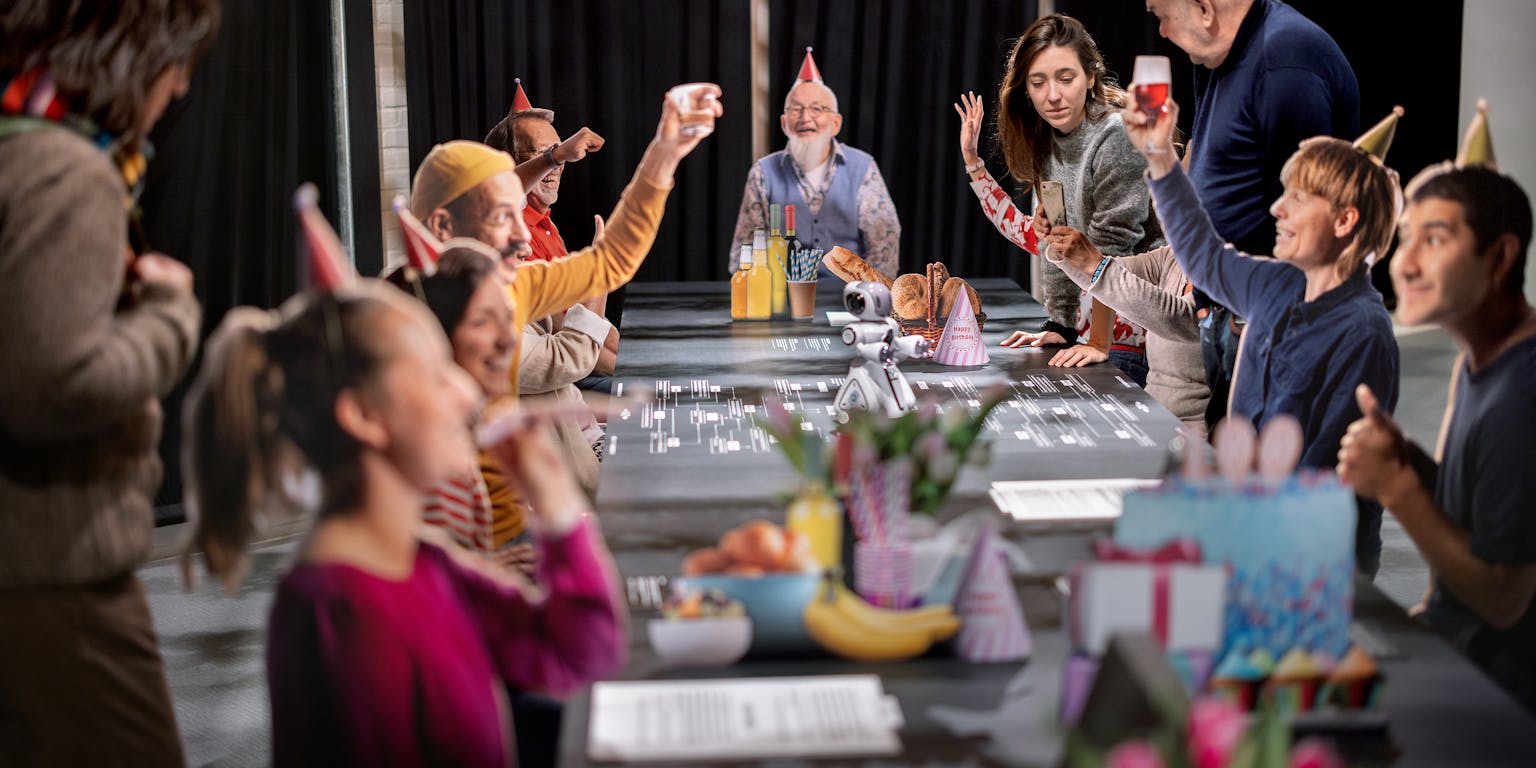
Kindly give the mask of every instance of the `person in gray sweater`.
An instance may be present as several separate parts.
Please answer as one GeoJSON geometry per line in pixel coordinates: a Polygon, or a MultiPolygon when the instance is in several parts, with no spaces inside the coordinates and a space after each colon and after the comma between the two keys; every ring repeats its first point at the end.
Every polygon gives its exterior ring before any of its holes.
{"type": "MultiPolygon", "coordinates": [[[[1162,237],[1141,176],[1147,164],[1125,137],[1116,108],[1124,104],[1127,95],[1113,82],[1091,37],[1077,20],[1055,13],[1030,25],[1013,49],[999,94],[998,135],[1011,178],[1038,191],[1041,181],[1061,182],[1065,196],[1065,223],[1080,230],[1104,253],[1123,257],[1160,245],[1162,237]]],[[[1049,319],[1039,332],[1016,332],[1004,345],[1068,345],[1051,359],[1053,365],[1075,366],[1111,360],[1140,385],[1146,384],[1145,330],[1107,310],[1082,303],[1078,286],[1047,260],[1040,263],[1041,296],[1049,319]],[[1073,345],[1084,334],[1091,343],[1073,345]]],[[[1029,216],[1018,210],[987,170],[976,149],[984,115],[981,98],[967,93],[955,107],[961,118],[960,146],[970,183],[984,211],[1000,233],[1026,252],[1039,254],[1029,216]]]]}
{"type": "Polygon", "coordinates": [[[0,612],[8,628],[0,634],[0,765],[179,765],[184,761],[168,687],[144,590],[133,572],[150,553],[154,495],[163,475],[157,449],[161,425],[160,402],[187,369],[198,340],[200,313],[187,266],[129,243],[135,191],[144,167],[143,141],[169,102],[186,91],[189,63],[212,38],[218,15],[214,0],[130,0],[109,4],[84,4],[55,0],[18,0],[0,15],[0,215],[0,461],[0,612]]]}
{"type": "Polygon", "coordinates": [[[1206,430],[1205,413],[1211,393],[1205,378],[1198,322],[1192,290],[1170,247],[1164,246],[1139,254],[1117,258],[1104,255],[1082,232],[1064,225],[1051,227],[1038,215],[1033,228],[1043,244],[1042,255],[1090,297],[1110,307],[1120,316],[1146,329],[1147,392],[1172,412],[1192,434],[1205,438],[1206,430]]]}

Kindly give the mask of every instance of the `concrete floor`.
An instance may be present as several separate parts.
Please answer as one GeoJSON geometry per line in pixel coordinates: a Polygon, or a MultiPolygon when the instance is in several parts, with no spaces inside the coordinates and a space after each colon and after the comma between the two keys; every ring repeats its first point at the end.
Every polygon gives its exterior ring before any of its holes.
{"type": "MultiPolygon", "coordinates": [[[[170,526],[156,530],[161,558],[144,565],[141,572],[157,627],[190,766],[258,766],[270,763],[268,716],[263,657],[264,627],[274,588],[297,544],[296,526],[279,529],[277,537],[254,549],[249,575],[236,593],[230,595],[200,576],[198,588],[188,593],[184,587],[178,562],[170,556],[182,526],[170,526]]],[[[1426,446],[1433,446],[1443,412],[1449,372],[1456,353],[1450,339],[1440,330],[1399,331],[1403,387],[1397,415],[1408,436],[1426,446]]],[[[1401,528],[1389,514],[1383,524],[1384,551],[1377,584],[1400,604],[1409,605],[1420,599],[1426,584],[1426,567],[1401,528]]]]}

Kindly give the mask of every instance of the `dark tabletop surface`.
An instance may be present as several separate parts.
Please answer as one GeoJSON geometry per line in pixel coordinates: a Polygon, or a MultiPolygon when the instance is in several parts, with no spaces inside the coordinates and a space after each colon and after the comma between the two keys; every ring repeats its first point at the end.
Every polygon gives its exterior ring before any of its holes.
{"type": "MultiPolygon", "coordinates": [[[[816,321],[731,323],[726,283],[652,284],[629,287],[618,364],[624,385],[653,387],[658,399],[627,418],[612,418],[597,503],[606,540],[623,577],[675,574],[686,551],[713,544],[723,532],[754,516],[782,521],[783,507],[774,495],[793,490],[794,476],[783,459],[753,434],[742,410],[771,391],[817,415],[831,400],[852,356],[825,318],[826,309],[841,309],[840,295],[821,293],[816,321]],[[666,412],[660,419],[646,417],[645,410],[666,412]]],[[[875,673],[903,706],[902,756],[868,761],[868,765],[1051,764],[1061,736],[1053,722],[1059,691],[1059,668],[1068,651],[1054,581],[1068,562],[1088,558],[1091,538],[1109,528],[1027,529],[1004,521],[1004,534],[1027,552],[1033,567],[1014,578],[1033,633],[1034,651],[1028,663],[975,665],[939,656],[892,664],[861,664],[829,659],[744,662],[716,670],[661,668],[645,639],[646,609],[631,612],[631,662],[620,678],[637,679],[875,673]]],[[[1034,391],[1020,391],[1021,412],[1039,404],[1044,415],[1011,413],[990,431],[994,456],[987,468],[967,467],[946,513],[991,507],[984,493],[991,480],[1081,477],[1150,477],[1160,475],[1167,442],[1178,428],[1175,418],[1107,363],[1067,372],[1045,366],[1050,351],[1001,349],[995,344],[1016,328],[1036,328],[1044,312],[1009,280],[978,280],[992,362],[976,369],[948,368],[929,362],[902,365],[917,390],[964,398],[965,387],[996,380],[1035,381],[1034,391]]],[[[1370,641],[1388,681],[1382,705],[1390,720],[1386,737],[1368,740],[1365,752],[1398,765],[1536,765],[1536,722],[1492,682],[1363,579],[1356,584],[1356,625],[1370,641]]],[[[584,692],[568,701],[562,728],[561,765],[586,765],[587,696],[584,692]]],[[[775,760],[771,765],[799,765],[803,761],[775,760]]]]}

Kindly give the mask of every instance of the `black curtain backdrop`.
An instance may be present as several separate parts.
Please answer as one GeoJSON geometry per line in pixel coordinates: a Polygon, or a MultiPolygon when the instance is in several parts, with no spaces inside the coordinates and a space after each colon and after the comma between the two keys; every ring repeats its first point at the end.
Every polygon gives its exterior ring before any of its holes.
{"type": "MultiPolygon", "coordinates": [[[[662,94],[673,84],[707,79],[722,84],[727,113],[705,144],[684,162],[655,247],[636,280],[725,280],[727,256],[745,176],[751,164],[749,4],[744,0],[624,1],[408,0],[405,5],[408,101],[412,168],[436,143],[455,138],[480,139],[508,109],[515,77],[521,77],[534,105],[553,109],[562,136],[586,124],[609,139],[602,152],[566,170],[555,218],[569,246],[590,241],[592,213],[609,211],[654,131],[662,94]]],[[[1008,43],[1035,17],[1036,3],[996,0],[797,0],[773,2],[770,15],[770,150],[784,146],[777,117],[807,45],[814,45],[822,76],[838,94],[845,121],[840,138],[876,156],[903,221],[902,264],[909,271],[930,260],[944,260],[959,276],[1028,275],[1012,246],[991,231],[966,184],[958,149],[958,119],[951,107],[963,88],[994,93],[1008,43]]]]}
{"type": "MultiPolygon", "coordinates": [[[[152,136],[157,152],[150,166],[142,199],[147,235],[153,247],[189,264],[195,276],[195,290],[204,306],[204,339],[233,305],[275,306],[296,291],[297,230],[291,202],[293,191],[306,180],[319,186],[321,207],[332,222],[337,221],[338,159],[333,92],[330,4],[305,0],[230,0],[224,3],[219,36],[207,58],[195,69],[187,96],[172,105],[152,136]]],[[[354,170],[359,239],[356,258],[364,275],[379,270],[379,206],[371,5],[365,0],[348,0],[350,39],[366,41],[349,61],[355,100],[359,91],[367,95],[363,125],[353,122],[354,163],[362,151],[365,171],[354,170]]],[[[177,505],[183,492],[179,465],[181,404],[187,386],[185,382],[165,401],[165,425],[160,448],[167,474],[156,504],[177,505]]],[[[170,509],[160,522],[172,522],[176,510],[170,509]]]]}

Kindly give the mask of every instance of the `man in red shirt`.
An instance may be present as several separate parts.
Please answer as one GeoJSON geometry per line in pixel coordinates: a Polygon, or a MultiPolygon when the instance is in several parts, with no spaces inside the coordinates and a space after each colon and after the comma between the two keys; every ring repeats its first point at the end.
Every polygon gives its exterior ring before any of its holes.
{"type": "MultiPolygon", "coordinates": [[[[486,135],[485,144],[506,151],[520,164],[549,151],[562,141],[553,124],[554,111],[532,106],[517,78],[516,89],[509,114],[486,135]]],[[[555,164],[549,172],[527,190],[527,205],[522,214],[530,234],[528,260],[553,260],[567,256],[567,248],[550,214],[559,193],[564,164],[555,164]]],[[[611,392],[615,360],[619,337],[617,330],[610,326],[591,375],[575,383],[578,388],[611,392]]],[[[600,318],[606,314],[606,295],[597,295],[579,304],[600,318]]],[[[596,226],[594,239],[601,236],[603,225],[602,216],[594,216],[596,226]]],[[[557,332],[564,325],[557,314],[551,328],[557,332]]]]}

